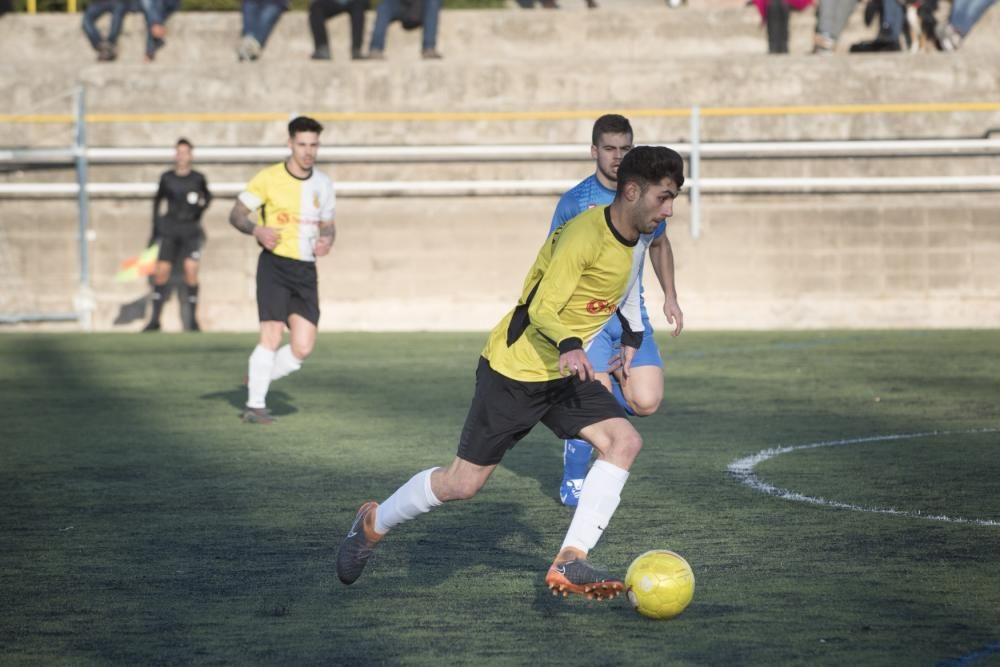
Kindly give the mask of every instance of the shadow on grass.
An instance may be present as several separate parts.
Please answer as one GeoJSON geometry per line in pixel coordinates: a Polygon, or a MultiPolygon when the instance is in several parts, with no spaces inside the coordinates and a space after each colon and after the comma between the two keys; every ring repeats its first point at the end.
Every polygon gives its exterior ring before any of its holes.
{"type": "MultiPolygon", "coordinates": [[[[199,396],[199,400],[215,400],[225,402],[242,413],[246,404],[247,388],[241,385],[234,389],[217,391],[199,396]]],[[[298,412],[298,408],[291,403],[292,397],[284,391],[269,391],[267,395],[267,404],[273,416],[286,416],[298,412]]]]}

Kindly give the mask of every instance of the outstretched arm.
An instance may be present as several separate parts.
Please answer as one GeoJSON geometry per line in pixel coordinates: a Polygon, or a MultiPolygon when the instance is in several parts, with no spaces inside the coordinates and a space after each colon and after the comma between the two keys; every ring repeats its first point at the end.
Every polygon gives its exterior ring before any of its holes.
{"type": "Polygon", "coordinates": [[[664,304],[663,311],[668,323],[675,325],[671,335],[677,337],[683,329],[683,313],[678,304],[674,273],[674,261],[671,244],[665,232],[652,242],[649,249],[650,259],[664,295],[664,304]]]}

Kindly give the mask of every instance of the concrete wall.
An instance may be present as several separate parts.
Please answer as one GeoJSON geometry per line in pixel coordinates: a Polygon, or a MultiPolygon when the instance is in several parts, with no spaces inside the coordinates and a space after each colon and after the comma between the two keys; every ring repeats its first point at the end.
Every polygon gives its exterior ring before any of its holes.
{"type": "MultiPolygon", "coordinates": [[[[7,17],[0,19],[1,79],[0,113],[64,113],[74,81],[88,83],[91,113],[472,111],[583,111],[581,118],[465,121],[359,120],[330,123],[325,142],[343,145],[522,143],[580,143],[584,155],[593,115],[610,109],[928,102],[1000,102],[999,13],[989,13],[961,53],[816,57],[760,55],[765,39],[753,15],[731,9],[698,9],[582,12],[447,12],[442,27],[443,62],[414,61],[417,35],[392,32],[388,62],[310,62],[304,15],[287,15],[261,63],[236,65],[227,36],[236,16],[183,14],[171,20],[168,48],[154,65],[135,64],[141,20],[131,16],[122,62],[93,65],[73,17],[7,17]]],[[[689,328],[1000,327],[1000,218],[1000,193],[919,194],[703,196],[701,238],[692,238],[687,200],[680,201],[669,231],[675,252],[681,301],[689,328]]],[[[340,198],[336,250],[319,264],[324,329],[487,329],[510,307],[550,220],[556,196],[508,197],[340,198]]],[[[72,199],[0,199],[0,312],[71,310],[78,279],[75,203],[72,199]]],[[[1000,112],[984,111],[915,114],[830,114],[705,118],[704,140],[917,138],[977,136],[1000,125],[1000,112]]],[[[253,288],[256,248],[225,223],[231,201],[219,200],[207,213],[201,319],[208,330],[250,330],[256,326],[253,288]]],[[[149,233],[149,200],[94,199],[91,203],[91,275],[97,301],[94,327],[108,330],[119,305],[142,294],[142,284],[120,285],[112,279],[120,261],[141,249],[149,233]]],[[[703,177],[779,174],[794,176],[999,174],[998,158],[988,157],[863,160],[705,161],[703,177]]],[[[205,145],[279,145],[283,140],[282,121],[198,123],[193,121],[92,123],[87,129],[91,145],[166,146],[181,134],[205,145]]],[[[580,179],[593,169],[585,161],[433,164],[323,164],[337,182],[388,179],[580,179]]],[[[72,134],[66,125],[0,123],[0,146],[67,145],[72,134]]],[[[688,119],[632,113],[638,140],[688,141],[688,119]]],[[[166,165],[92,167],[91,180],[152,182],[166,165]]],[[[262,165],[202,165],[211,183],[246,180],[262,165]]],[[[69,181],[71,169],[0,173],[0,182],[69,181]]],[[[804,53],[811,18],[795,17],[793,49],[804,53]]],[[[658,288],[648,284],[649,306],[657,327],[664,328],[658,288]]],[[[336,43],[346,52],[344,19],[330,21],[336,43]]],[[[179,328],[173,304],[167,307],[166,329],[179,328]]],[[[852,23],[853,36],[864,38],[868,30],[852,23]]]]}

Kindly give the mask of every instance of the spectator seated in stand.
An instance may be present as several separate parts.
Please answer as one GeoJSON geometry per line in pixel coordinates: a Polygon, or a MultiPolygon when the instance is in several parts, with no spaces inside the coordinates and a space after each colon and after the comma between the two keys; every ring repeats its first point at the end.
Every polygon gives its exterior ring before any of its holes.
{"type": "Polygon", "coordinates": [[[311,0],[309,7],[309,23],[314,43],[314,51],[311,57],[315,60],[331,60],[331,53],[329,47],[329,39],[325,24],[326,20],[345,12],[349,13],[351,25],[351,57],[356,60],[363,59],[362,47],[365,24],[365,12],[368,7],[368,0],[311,0]]]}
{"type": "Polygon", "coordinates": [[[973,27],[983,16],[990,7],[995,4],[996,0],[954,0],[951,9],[948,22],[937,26],[935,32],[935,40],[940,50],[949,52],[957,50],[973,27]]]}
{"type": "Polygon", "coordinates": [[[131,4],[130,0],[92,0],[85,8],[82,19],[82,28],[92,47],[97,54],[98,61],[109,62],[117,59],[117,43],[122,30],[125,15],[130,11],[134,11],[138,8],[131,4]],[[106,14],[111,14],[109,30],[106,35],[102,34],[96,24],[99,19],[106,14]]]}
{"type": "Polygon", "coordinates": [[[752,4],[757,8],[766,27],[768,43],[768,52],[772,54],[788,53],[790,12],[803,10],[812,5],[813,0],[752,0],[747,4],[752,4]]]}
{"type": "Polygon", "coordinates": [[[240,43],[237,52],[239,62],[255,61],[259,58],[269,37],[281,16],[288,8],[288,0],[242,0],[242,14],[243,24],[240,43]]]}

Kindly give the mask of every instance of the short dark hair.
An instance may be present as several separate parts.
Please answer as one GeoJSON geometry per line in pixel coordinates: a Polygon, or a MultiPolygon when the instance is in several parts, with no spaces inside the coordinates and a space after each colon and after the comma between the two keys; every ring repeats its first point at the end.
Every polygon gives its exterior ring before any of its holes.
{"type": "Polygon", "coordinates": [[[313,132],[319,134],[323,132],[323,126],[318,122],[310,117],[302,116],[298,116],[288,123],[288,129],[289,137],[292,138],[298,133],[303,132],[313,132]]]}
{"type": "Polygon", "coordinates": [[[680,188],[684,182],[684,165],[682,157],[675,151],[663,146],[637,146],[630,150],[622,160],[618,168],[617,181],[617,196],[621,196],[627,183],[632,182],[638,183],[644,192],[650,184],[660,182],[663,178],[668,177],[680,188]]]}
{"type": "Polygon", "coordinates": [[[634,136],[630,121],[624,116],[617,114],[604,114],[595,121],[592,132],[592,146],[598,146],[602,134],[627,134],[631,137],[634,136]]]}
{"type": "Polygon", "coordinates": [[[190,141],[185,138],[181,137],[176,142],[175,147],[183,146],[187,146],[189,149],[193,149],[193,146],[190,141]]]}

